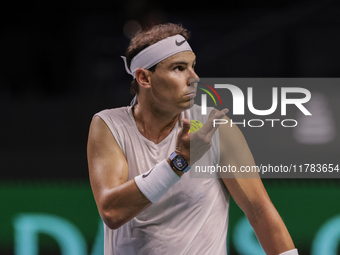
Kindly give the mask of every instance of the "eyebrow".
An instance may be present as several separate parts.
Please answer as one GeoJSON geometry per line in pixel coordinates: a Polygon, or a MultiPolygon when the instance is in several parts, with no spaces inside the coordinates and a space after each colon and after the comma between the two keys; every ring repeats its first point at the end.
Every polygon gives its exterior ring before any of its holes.
{"type": "MultiPolygon", "coordinates": [[[[190,62],[182,61],[178,61],[173,63],[170,65],[172,67],[178,65],[188,65],[189,63],[190,62]]],[[[196,63],[196,57],[193,62],[194,66],[196,63]]]]}

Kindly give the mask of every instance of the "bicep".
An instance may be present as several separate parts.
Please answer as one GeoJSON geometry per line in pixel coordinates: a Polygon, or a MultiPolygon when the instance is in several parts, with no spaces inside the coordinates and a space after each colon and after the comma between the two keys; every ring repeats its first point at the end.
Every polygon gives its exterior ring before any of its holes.
{"type": "Polygon", "coordinates": [[[128,166],[125,157],[113,135],[103,120],[96,115],[92,120],[90,127],[88,141],[87,152],[89,172],[91,185],[96,202],[99,208],[107,192],[116,187],[126,182],[128,178],[128,166]]]}

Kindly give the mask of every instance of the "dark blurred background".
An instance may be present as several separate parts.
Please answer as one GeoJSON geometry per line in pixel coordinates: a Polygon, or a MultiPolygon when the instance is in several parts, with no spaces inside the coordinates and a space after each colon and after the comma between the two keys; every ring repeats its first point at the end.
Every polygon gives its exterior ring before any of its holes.
{"type": "MultiPolygon", "coordinates": [[[[14,220],[17,213],[34,212],[54,214],[76,221],[79,215],[69,215],[68,206],[74,206],[73,211],[80,208],[74,205],[83,195],[75,194],[69,205],[61,204],[54,208],[51,201],[61,195],[58,191],[65,191],[64,195],[83,190],[92,209],[86,210],[87,203],[79,214],[88,216],[83,220],[93,222],[89,230],[82,221],[74,224],[80,228],[87,240],[89,249],[95,241],[99,216],[96,210],[89,184],[86,155],[87,133],[92,116],[100,110],[128,105],[133,97],[129,93],[131,78],[126,72],[120,56],[124,55],[130,38],[139,28],[166,22],[180,23],[192,32],[190,43],[197,56],[196,72],[203,77],[339,77],[340,37],[340,3],[336,1],[270,1],[266,0],[248,1],[171,2],[146,0],[108,1],[93,2],[69,1],[14,1],[1,4],[0,43],[0,158],[1,166],[0,197],[5,227],[0,236],[0,254],[14,254],[14,246],[19,245],[14,236],[16,232],[14,220]],[[50,187],[56,191],[52,197],[47,196],[50,187]],[[32,191],[30,198],[22,197],[32,191]],[[34,207],[30,199],[38,204],[34,207]],[[41,198],[43,192],[47,197],[41,198]]],[[[339,195],[338,182],[333,180],[330,186],[323,180],[310,186],[310,180],[291,182],[266,180],[269,189],[281,187],[291,191],[291,187],[305,187],[313,190],[327,186],[332,188],[331,194],[339,195]]],[[[295,221],[290,224],[295,225],[302,254],[309,254],[315,232],[322,224],[316,225],[310,239],[303,239],[304,233],[295,221]]],[[[61,254],[57,243],[42,236],[40,250],[45,250],[46,254],[61,254]]],[[[331,95],[336,102],[339,98],[338,88],[333,88],[323,93],[331,95]]],[[[335,202],[331,215],[326,215],[327,219],[333,217],[340,208],[335,202]]],[[[23,255],[17,249],[16,255],[23,255]]],[[[319,150],[314,146],[312,150],[319,150]]]]}

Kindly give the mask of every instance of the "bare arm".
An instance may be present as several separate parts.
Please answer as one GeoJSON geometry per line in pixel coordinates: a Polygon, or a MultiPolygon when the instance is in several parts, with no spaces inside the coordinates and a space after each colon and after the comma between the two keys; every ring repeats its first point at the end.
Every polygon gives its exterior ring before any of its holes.
{"type": "MultiPolygon", "coordinates": [[[[98,210],[103,220],[109,228],[116,229],[140,213],[152,204],[139,189],[134,179],[127,181],[128,177],[128,165],[124,155],[108,127],[100,117],[95,116],[92,121],[89,132],[87,153],[89,170],[91,185],[98,210]]],[[[202,130],[194,135],[193,141],[197,144],[196,148],[197,152],[197,158],[191,160],[191,162],[195,161],[209,149],[211,137],[216,130],[209,128],[210,124],[214,118],[221,118],[226,113],[222,111],[218,114],[214,115],[214,111],[210,117],[210,122],[203,126],[202,130]]],[[[187,120],[183,120],[183,127],[177,139],[176,151],[183,156],[190,162],[190,134],[188,134],[190,127],[190,122],[187,120]]],[[[180,177],[184,173],[174,170],[180,177]]]]}
{"type": "Polygon", "coordinates": [[[152,204],[141,192],[138,188],[134,180],[127,181],[128,177],[128,165],[124,155],[108,127],[100,117],[95,116],[92,121],[89,132],[87,153],[90,179],[95,200],[100,214],[106,225],[113,229],[116,229],[140,213],[152,204]]]}
{"type": "MultiPolygon", "coordinates": [[[[255,233],[265,252],[270,255],[276,255],[289,250],[294,249],[294,245],[289,233],[285,225],[270,199],[263,185],[261,180],[257,174],[237,174],[222,179],[233,198],[238,205],[244,212],[253,228],[255,233]]],[[[221,153],[220,166],[227,165],[235,166],[239,170],[241,166],[255,166],[255,162],[247,144],[241,132],[237,126],[222,125],[219,127],[220,137],[220,143],[221,153]]]]}
{"type": "MultiPolygon", "coordinates": [[[[90,127],[88,141],[87,152],[90,180],[92,189],[99,213],[106,225],[112,229],[118,228],[136,216],[147,208],[152,204],[140,190],[137,185],[134,179],[128,181],[129,168],[125,157],[113,135],[103,120],[99,117],[95,116],[92,121],[90,127]]],[[[187,124],[183,134],[187,133],[191,124],[187,124]]],[[[179,176],[184,173],[177,171],[175,171],[179,176]]],[[[145,168],[145,171],[150,170],[145,168]]]]}

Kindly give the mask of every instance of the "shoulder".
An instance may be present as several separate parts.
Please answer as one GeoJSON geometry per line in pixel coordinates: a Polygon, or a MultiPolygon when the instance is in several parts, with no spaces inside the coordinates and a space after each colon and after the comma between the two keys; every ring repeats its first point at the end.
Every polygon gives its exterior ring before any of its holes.
{"type": "Polygon", "coordinates": [[[128,107],[124,107],[108,109],[103,110],[95,114],[94,117],[99,116],[109,127],[112,126],[118,127],[123,126],[129,126],[133,125],[131,108],[130,106],[128,107]]]}
{"type": "Polygon", "coordinates": [[[124,148],[123,141],[125,126],[129,126],[131,121],[128,116],[128,107],[122,107],[120,108],[106,109],[99,112],[94,115],[91,122],[90,126],[89,135],[89,145],[98,144],[98,148],[105,148],[110,147],[114,148],[116,144],[123,150],[124,148]]]}
{"type": "Polygon", "coordinates": [[[220,124],[219,127],[220,151],[221,155],[228,155],[228,160],[234,163],[239,164],[243,163],[247,165],[248,164],[253,164],[253,157],[246,140],[243,134],[237,125],[232,123],[230,117],[229,119],[226,115],[224,119],[227,122],[224,124],[220,124]]]}
{"type": "Polygon", "coordinates": [[[129,115],[129,108],[131,107],[118,107],[120,108],[105,109],[95,114],[94,116],[97,116],[105,118],[109,118],[122,117],[128,115],[129,115]]]}
{"type": "Polygon", "coordinates": [[[244,136],[238,126],[234,123],[232,121],[228,116],[225,116],[224,118],[218,121],[219,125],[219,129],[220,139],[223,139],[223,141],[228,141],[230,146],[231,145],[235,146],[240,145],[246,142],[244,136]]]}

